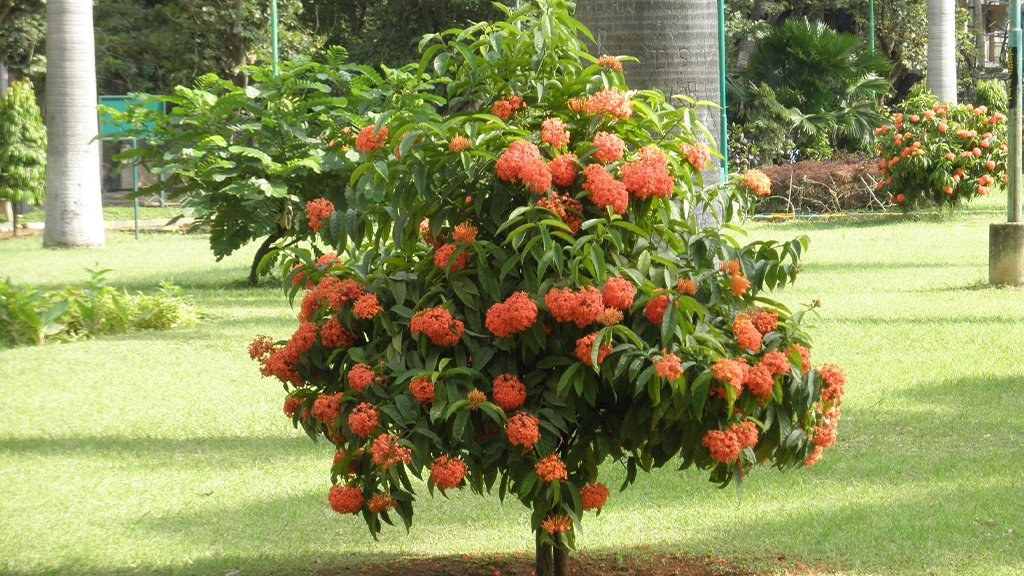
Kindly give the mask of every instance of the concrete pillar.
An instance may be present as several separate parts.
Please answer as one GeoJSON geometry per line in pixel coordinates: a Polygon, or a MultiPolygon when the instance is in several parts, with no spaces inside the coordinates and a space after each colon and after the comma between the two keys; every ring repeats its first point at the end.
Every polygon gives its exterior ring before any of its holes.
{"type": "Polygon", "coordinates": [[[1006,285],[1019,286],[1024,285],[1024,223],[1017,222],[1009,223],[994,223],[990,225],[990,283],[994,285],[1006,285]]]}

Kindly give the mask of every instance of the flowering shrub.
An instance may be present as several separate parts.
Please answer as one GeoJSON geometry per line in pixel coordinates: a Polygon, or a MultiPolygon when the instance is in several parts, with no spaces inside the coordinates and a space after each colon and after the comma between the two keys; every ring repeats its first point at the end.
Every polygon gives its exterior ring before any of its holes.
{"type": "Polygon", "coordinates": [[[434,71],[414,89],[422,90],[420,106],[382,107],[366,123],[388,128],[386,139],[351,174],[348,209],[324,216],[322,203],[311,203],[307,216],[326,222],[312,238],[313,250],[289,246],[284,285],[292,299],[301,299],[299,327],[286,342],[260,337],[249,350],[266,375],[278,378],[288,392],[283,411],[312,437],[325,437],[338,448],[331,472],[330,505],[340,513],[360,513],[374,535],[396,515],[410,526],[415,498],[411,476],[425,480],[430,491],[464,488],[516,498],[530,509],[538,546],[538,575],[552,554],[570,549],[584,511],[605,509],[610,495],[599,474],[602,462],[620,462],[627,472],[623,489],[645,471],[674,462],[710,471],[711,480],[723,485],[740,480],[758,463],[788,468],[812,461],[834,439],[843,377],[837,369],[827,381],[811,364],[801,317],[761,292],[793,281],[807,239],[741,245],[720,226],[702,229],[696,206],[719,206],[714,216],[725,224],[746,201],[736,187],[702,189],[698,164],[708,161],[689,102],[677,108],[658,91],[630,92],[616,66],[587,54],[580,40],[585,29],[571,19],[563,2],[552,0],[510,14],[509,20],[427,38],[419,71],[434,71]],[[373,296],[373,314],[360,312],[360,301],[373,296]]]}
{"type": "Polygon", "coordinates": [[[890,122],[875,131],[879,156],[878,167],[883,174],[875,189],[887,194],[890,202],[907,209],[923,204],[954,205],[988,194],[995,185],[1003,183],[1006,178],[1005,116],[998,112],[990,114],[985,106],[939,104],[933,97],[927,95],[908,100],[902,111],[894,114],[890,122]]]}

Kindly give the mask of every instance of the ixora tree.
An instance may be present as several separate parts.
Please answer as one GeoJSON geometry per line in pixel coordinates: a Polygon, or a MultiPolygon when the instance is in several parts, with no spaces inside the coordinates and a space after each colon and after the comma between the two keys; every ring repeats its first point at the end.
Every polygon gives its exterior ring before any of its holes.
{"type": "Polygon", "coordinates": [[[610,492],[600,478],[602,464],[613,460],[626,468],[625,488],[643,471],[672,464],[709,470],[711,480],[723,485],[740,480],[761,462],[783,468],[814,463],[834,440],[845,376],[834,365],[813,369],[799,311],[793,313],[761,292],[793,281],[806,241],[737,243],[731,224],[698,230],[693,205],[715,205],[723,225],[735,217],[748,187],[763,192],[764,183],[754,175],[706,191],[694,184],[710,153],[696,143],[696,112],[685,100],[667,100],[659,91],[627,91],[617,58],[589,56],[580,40],[588,35],[561,0],[538,0],[502,21],[425,37],[418,86],[389,94],[353,133],[360,164],[352,172],[344,211],[324,199],[307,204],[310,247],[287,246],[284,284],[290,298],[301,300],[298,328],[286,342],[258,336],[248,350],[265,374],[285,383],[284,412],[314,439],[324,436],[335,445],[328,501],[339,514],[361,514],[373,535],[396,516],[411,526],[417,477],[433,492],[464,488],[516,498],[532,511],[538,575],[563,574],[584,512],[601,510],[610,492]]]}

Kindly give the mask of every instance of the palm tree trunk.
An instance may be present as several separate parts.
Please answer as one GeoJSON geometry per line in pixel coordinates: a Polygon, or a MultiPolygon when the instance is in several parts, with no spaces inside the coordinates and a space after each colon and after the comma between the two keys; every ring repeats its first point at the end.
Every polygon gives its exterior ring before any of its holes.
{"type": "Polygon", "coordinates": [[[942,101],[953,104],[957,103],[956,29],[956,0],[928,0],[927,10],[928,28],[928,57],[927,88],[942,101]]]}
{"type": "Polygon", "coordinates": [[[94,139],[98,134],[96,105],[97,101],[92,10],[92,0],[48,0],[47,5],[47,55],[46,118],[48,139],[47,154],[45,246],[54,247],[102,246],[105,242],[100,182],[100,156],[99,141],[94,139]]]}

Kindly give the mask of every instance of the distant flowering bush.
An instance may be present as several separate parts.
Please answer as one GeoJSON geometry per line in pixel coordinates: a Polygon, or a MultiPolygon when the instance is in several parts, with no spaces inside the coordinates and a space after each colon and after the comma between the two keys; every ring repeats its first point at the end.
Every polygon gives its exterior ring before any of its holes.
{"type": "Polygon", "coordinates": [[[877,151],[880,157],[878,164],[882,178],[875,188],[886,194],[890,203],[908,209],[922,204],[955,205],[989,194],[994,186],[1006,183],[1005,115],[997,112],[990,113],[985,106],[976,107],[970,104],[951,105],[939,103],[928,95],[907,101],[902,111],[894,114],[890,122],[875,131],[877,151]]]}
{"type": "Polygon", "coordinates": [[[801,318],[762,292],[793,282],[807,239],[739,245],[718,226],[701,228],[697,206],[716,207],[710,215],[720,224],[733,220],[749,193],[732,186],[703,189],[699,170],[710,157],[691,127],[692,107],[672,105],[661,93],[629,91],[615,61],[590,57],[563,2],[551,0],[511,14],[508,21],[427,38],[419,71],[432,71],[432,83],[412,74],[399,107],[387,98],[372,124],[389,127],[383,148],[400,152],[386,158],[370,155],[352,173],[349,208],[324,216],[321,204],[311,203],[309,216],[321,223],[309,249],[289,245],[283,284],[291,299],[301,299],[299,327],[290,339],[275,343],[260,337],[250,351],[266,375],[278,378],[288,392],[283,411],[314,438],[325,437],[336,446],[328,501],[340,513],[361,513],[374,535],[396,514],[409,526],[413,513],[415,476],[431,490],[467,489],[515,497],[531,510],[540,568],[546,551],[571,549],[583,512],[607,508],[609,490],[599,479],[601,463],[617,461],[627,469],[623,489],[645,471],[674,462],[710,471],[711,480],[723,485],[740,480],[760,463],[787,468],[813,461],[833,440],[843,385],[840,369],[812,369],[801,318]],[[479,57],[463,43],[496,50],[479,57]],[[423,90],[418,102],[408,91],[423,90]]]}

